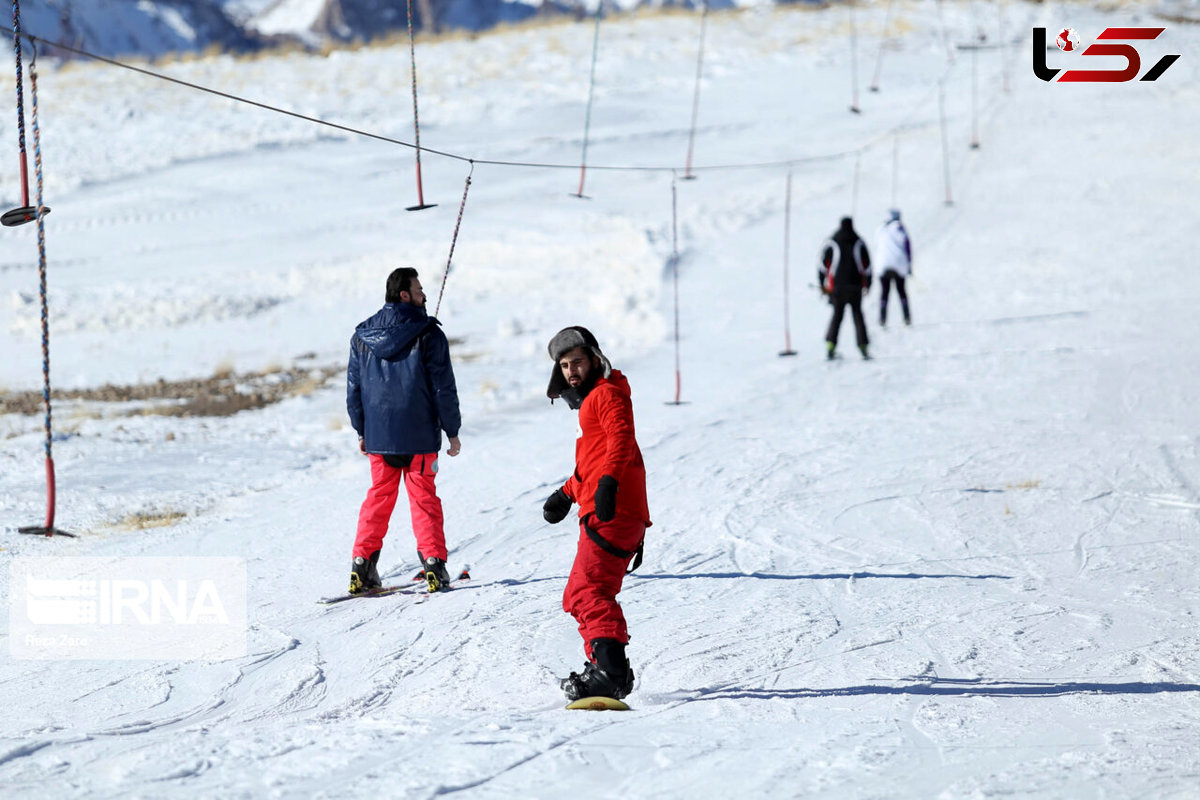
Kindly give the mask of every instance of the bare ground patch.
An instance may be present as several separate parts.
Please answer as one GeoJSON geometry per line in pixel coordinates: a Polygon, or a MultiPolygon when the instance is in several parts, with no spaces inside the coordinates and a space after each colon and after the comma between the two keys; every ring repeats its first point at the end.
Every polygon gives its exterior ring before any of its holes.
{"type": "MultiPolygon", "coordinates": [[[[210,377],[169,381],[161,379],[153,383],[117,386],[112,384],[87,389],[51,390],[52,405],[58,402],[119,404],[136,404],[135,408],[115,409],[100,416],[142,416],[153,415],[187,417],[200,416],[228,416],[241,411],[262,408],[292,397],[308,395],[345,373],[345,365],[320,367],[300,366],[269,368],[261,371],[237,373],[231,370],[219,370],[210,377]]],[[[36,415],[43,412],[43,397],[40,391],[0,392],[0,414],[36,415]]]]}
{"type": "Polygon", "coordinates": [[[186,512],[172,509],[156,510],[140,511],[126,516],[114,522],[112,526],[122,530],[143,530],[154,528],[170,526],[188,516],[186,512]]]}

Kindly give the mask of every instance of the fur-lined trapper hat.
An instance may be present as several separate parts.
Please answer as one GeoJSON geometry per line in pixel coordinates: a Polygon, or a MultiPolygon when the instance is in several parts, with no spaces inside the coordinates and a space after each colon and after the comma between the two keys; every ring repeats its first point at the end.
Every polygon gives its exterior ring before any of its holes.
{"type": "Polygon", "coordinates": [[[573,349],[583,347],[599,360],[601,368],[600,377],[608,378],[613,370],[611,364],[601,350],[595,337],[590,331],[581,326],[570,326],[559,331],[550,341],[547,348],[550,357],[554,363],[546,395],[553,401],[571,388],[567,380],[563,375],[558,363],[562,356],[573,349]]]}

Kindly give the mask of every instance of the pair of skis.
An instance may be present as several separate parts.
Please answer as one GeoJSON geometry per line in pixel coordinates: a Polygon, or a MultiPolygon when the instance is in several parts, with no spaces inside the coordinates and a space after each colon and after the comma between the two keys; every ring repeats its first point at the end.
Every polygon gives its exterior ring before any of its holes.
{"type": "MultiPolygon", "coordinates": [[[[424,571],[422,570],[414,578],[412,584],[402,584],[388,585],[375,589],[353,594],[348,593],[331,597],[321,598],[318,603],[324,605],[331,605],[354,599],[382,598],[398,594],[428,594],[424,582],[424,571]]],[[[453,579],[447,590],[462,582],[469,581],[471,577],[467,569],[463,569],[457,578],[453,579]]]]}

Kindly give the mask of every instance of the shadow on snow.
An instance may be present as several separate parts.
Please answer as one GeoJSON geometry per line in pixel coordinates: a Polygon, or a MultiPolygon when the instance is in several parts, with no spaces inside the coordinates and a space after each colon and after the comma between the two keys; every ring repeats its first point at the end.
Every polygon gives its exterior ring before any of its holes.
{"type": "Polygon", "coordinates": [[[1076,694],[1125,695],[1183,693],[1200,692],[1200,685],[1187,683],[1161,682],[1102,682],[1080,681],[1054,682],[992,681],[981,679],[939,679],[932,681],[917,681],[894,684],[864,685],[823,689],[809,688],[785,689],[748,689],[726,688],[700,689],[694,700],[731,699],[759,699],[763,700],[885,695],[991,697],[1057,697],[1076,694]]]}
{"type": "Polygon", "coordinates": [[[731,572],[720,572],[677,574],[636,574],[632,577],[649,580],[654,579],[684,580],[701,578],[716,579],[799,580],[899,579],[926,579],[1009,580],[1012,576],[996,574],[985,574],[973,575],[957,573],[882,573],[867,571],[799,574],[779,574],[756,572],[749,573],[731,572]]]}

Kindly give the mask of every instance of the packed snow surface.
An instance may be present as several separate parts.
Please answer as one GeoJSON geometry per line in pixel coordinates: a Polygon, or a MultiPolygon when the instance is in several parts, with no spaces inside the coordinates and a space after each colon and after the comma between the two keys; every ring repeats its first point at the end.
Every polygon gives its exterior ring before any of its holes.
{"type": "MultiPolygon", "coordinates": [[[[246,562],[246,655],[219,661],[14,658],[8,624],[0,625],[0,784],[6,797],[462,796],[466,797],[1187,798],[1200,792],[1200,543],[1200,399],[1196,191],[1200,183],[1200,28],[1156,20],[1142,6],[898,1],[848,8],[766,8],[708,16],[691,180],[684,180],[701,17],[684,13],[612,20],[601,25],[583,201],[578,193],[593,26],[585,21],[419,45],[421,145],[475,162],[422,152],[424,211],[418,212],[414,151],[99,64],[38,65],[51,349],[54,406],[57,524],[78,539],[18,536],[46,514],[42,413],[0,414],[0,591],[11,596],[13,558],[232,557],[246,562]],[[439,465],[452,572],[469,565],[473,579],[451,594],[316,604],[343,590],[368,469],[345,416],[342,371],[353,326],[381,305],[386,274],[400,264],[417,267],[451,342],[463,410],[462,454],[439,465]],[[574,624],[559,606],[578,528],[542,522],[541,502],[573,469],[574,413],[545,399],[548,338],[567,324],[586,324],[631,383],[653,519],[644,564],[621,593],[637,680],[627,713],[567,713],[556,680],[584,662],[574,624]],[[834,362],[823,358],[829,308],[813,289],[817,247],[847,213],[869,241],[890,206],[901,208],[914,241],[913,326],[903,327],[894,296],[886,329],[878,326],[878,285],[865,301],[873,360],[860,361],[847,319],[834,362]],[[1182,54],[1157,82],[1043,84],[1030,71],[1030,29],[1074,27],[1089,42],[1107,26],[1166,26],[1142,55],[1182,54]],[[182,415],[131,388],[225,379],[240,396],[271,396],[233,415],[182,415]],[[472,179],[443,296],[442,282],[468,174],[472,179]]],[[[413,140],[409,50],[395,47],[153,65],[168,75],[393,139],[413,140]]],[[[0,230],[0,390],[36,399],[43,383],[36,225],[0,230]]],[[[387,579],[407,582],[417,564],[403,498],[382,555],[387,579]]],[[[0,167],[6,208],[20,203],[15,141],[0,167]]],[[[1050,50],[1051,67],[1080,66],[1079,55],[1050,50]]]]}

